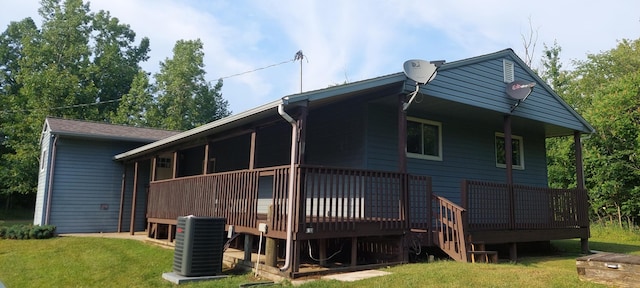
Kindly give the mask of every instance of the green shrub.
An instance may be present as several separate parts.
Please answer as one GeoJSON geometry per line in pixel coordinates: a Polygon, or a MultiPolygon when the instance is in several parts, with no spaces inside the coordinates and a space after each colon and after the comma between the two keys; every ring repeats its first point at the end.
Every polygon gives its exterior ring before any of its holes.
{"type": "Polygon", "coordinates": [[[46,225],[42,226],[36,225],[23,225],[19,224],[8,227],[0,227],[0,238],[7,239],[14,239],[18,240],[29,239],[45,239],[50,238],[54,236],[56,227],[52,225],[46,225]]]}

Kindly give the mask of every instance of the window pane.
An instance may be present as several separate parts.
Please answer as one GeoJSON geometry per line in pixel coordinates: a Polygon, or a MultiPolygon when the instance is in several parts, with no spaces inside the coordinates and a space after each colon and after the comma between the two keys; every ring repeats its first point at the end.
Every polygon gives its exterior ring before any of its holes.
{"type": "Polygon", "coordinates": [[[422,154],[421,144],[421,123],[411,121],[407,121],[407,152],[412,153],[422,154]]]}
{"type": "Polygon", "coordinates": [[[518,166],[520,166],[521,165],[520,160],[521,160],[520,153],[520,140],[518,139],[512,139],[512,161],[513,165],[518,166]]]}
{"type": "MultiPolygon", "coordinates": [[[[504,137],[500,136],[496,136],[496,163],[501,164],[506,164],[506,160],[505,155],[506,154],[505,147],[505,141],[504,137]]],[[[522,166],[521,159],[521,155],[522,151],[521,150],[520,139],[512,138],[512,166],[522,166]]]]}
{"type": "Polygon", "coordinates": [[[505,153],[504,137],[496,136],[496,162],[499,164],[506,164],[505,153]]]}
{"type": "Polygon", "coordinates": [[[424,155],[439,156],[439,135],[438,126],[426,124],[423,124],[423,131],[424,155]]]}

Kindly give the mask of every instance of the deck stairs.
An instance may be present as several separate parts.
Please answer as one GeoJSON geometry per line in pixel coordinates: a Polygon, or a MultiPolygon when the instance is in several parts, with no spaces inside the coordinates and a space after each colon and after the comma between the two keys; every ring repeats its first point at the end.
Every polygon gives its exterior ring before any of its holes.
{"type": "Polygon", "coordinates": [[[434,195],[432,200],[435,208],[433,212],[435,221],[434,238],[434,244],[456,261],[477,263],[475,262],[494,263],[498,263],[498,255],[497,251],[486,250],[484,242],[473,240],[471,235],[465,230],[465,222],[464,224],[466,210],[460,206],[443,197],[434,195]]]}

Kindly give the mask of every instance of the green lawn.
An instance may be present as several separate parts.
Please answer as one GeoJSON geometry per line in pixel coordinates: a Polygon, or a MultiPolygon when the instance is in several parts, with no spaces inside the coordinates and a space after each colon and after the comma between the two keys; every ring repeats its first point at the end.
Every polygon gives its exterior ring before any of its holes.
{"type": "MultiPolygon", "coordinates": [[[[8,287],[175,287],[172,283],[162,280],[161,274],[172,270],[173,251],[133,240],[98,238],[61,237],[47,240],[0,240],[0,280],[8,287]]],[[[579,240],[554,241],[555,246],[562,252],[556,255],[536,256],[525,256],[516,264],[509,263],[493,264],[472,264],[446,261],[402,265],[383,269],[393,274],[349,283],[320,280],[304,284],[300,287],[508,287],[605,287],[591,283],[578,281],[574,259],[579,256],[579,240]]],[[[623,230],[612,227],[593,226],[592,230],[591,249],[640,255],[640,232],[623,230]]],[[[225,274],[233,274],[229,278],[186,285],[183,287],[237,287],[241,284],[258,281],[249,273],[237,273],[228,269],[225,274]]]]}

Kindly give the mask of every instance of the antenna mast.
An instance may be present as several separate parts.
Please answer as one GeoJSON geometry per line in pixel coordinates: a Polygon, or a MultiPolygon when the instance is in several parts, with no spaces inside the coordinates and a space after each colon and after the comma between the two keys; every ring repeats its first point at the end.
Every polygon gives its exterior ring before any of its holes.
{"type": "Polygon", "coordinates": [[[294,61],[300,60],[300,93],[302,93],[302,60],[306,57],[303,54],[302,50],[300,50],[295,54],[294,59],[294,61]]]}

